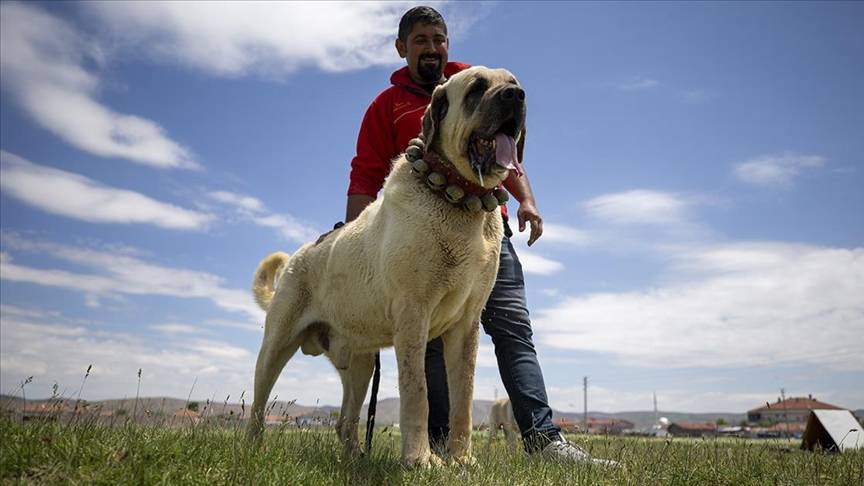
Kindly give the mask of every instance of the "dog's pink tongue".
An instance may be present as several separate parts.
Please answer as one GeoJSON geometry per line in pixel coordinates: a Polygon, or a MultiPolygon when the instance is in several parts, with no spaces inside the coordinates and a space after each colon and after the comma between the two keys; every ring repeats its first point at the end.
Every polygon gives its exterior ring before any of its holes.
{"type": "Polygon", "coordinates": [[[510,170],[515,170],[520,177],[523,173],[520,161],[518,159],[516,144],[515,140],[511,137],[502,133],[498,133],[496,136],[496,163],[501,166],[510,170]]]}

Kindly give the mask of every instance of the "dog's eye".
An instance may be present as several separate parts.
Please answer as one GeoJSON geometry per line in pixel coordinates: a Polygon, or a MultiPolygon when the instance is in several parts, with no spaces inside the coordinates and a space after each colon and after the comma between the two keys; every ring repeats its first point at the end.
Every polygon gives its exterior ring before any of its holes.
{"type": "Polygon", "coordinates": [[[470,113],[474,111],[479,103],[483,95],[488,88],[488,84],[485,79],[482,78],[475,81],[469,88],[464,100],[464,107],[467,113],[470,113]]]}
{"type": "Polygon", "coordinates": [[[481,96],[488,88],[488,84],[485,79],[481,78],[474,82],[471,86],[466,96],[471,97],[477,97],[481,96]]]}

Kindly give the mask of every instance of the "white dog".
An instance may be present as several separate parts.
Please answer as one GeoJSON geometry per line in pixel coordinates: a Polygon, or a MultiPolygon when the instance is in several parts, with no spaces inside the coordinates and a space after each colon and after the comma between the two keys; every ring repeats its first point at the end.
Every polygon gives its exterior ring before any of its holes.
{"type": "Polygon", "coordinates": [[[494,402],[490,410],[488,421],[488,437],[487,448],[491,445],[499,429],[503,430],[504,436],[509,448],[516,447],[516,440],[519,436],[519,429],[514,416],[511,401],[508,399],[500,399],[494,402]]]}
{"type": "Polygon", "coordinates": [[[497,188],[513,170],[521,171],[518,158],[524,138],[525,96],[516,79],[508,71],[474,67],[454,75],[448,82],[436,88],[424,116],[422,138],[396,159],[383,188],[383,195],[365,209],[358,218],[316,242],[305,245],[292,256],[275,252],[260,263],[252,287],[257,302],[267,311],[264,336],[256,365],[254,401],[247,433],[254,439],[261,434],[266,401],[280,372],[298,348],[311,355],[326,354],[338,370],[343,384],[342,414],[337,431],[348,452],[356,454],[359,414],[373,368],[374,354],[380,348],[395,345],[401,402],[402,462],[426,467],[430,461],[427,425],[428,409],[424,368],[425,343],[439,335],[443,338],[451,408],[448,456],[460,463],[471,462],[471,407],[480,315],[496,279],[503,228],[498,206],[507,194],[497,188]]]}

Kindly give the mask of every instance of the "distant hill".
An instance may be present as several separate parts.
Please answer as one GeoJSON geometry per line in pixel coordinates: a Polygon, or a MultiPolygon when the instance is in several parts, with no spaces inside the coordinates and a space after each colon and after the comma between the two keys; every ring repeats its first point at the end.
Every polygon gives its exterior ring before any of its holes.
{"type": "MultiPolygon", "coordinates": [[[[270,415],[311,416],[325,417],[340,410],[338,406],[325,405],[318,407],[278,401],[268,409],[270,415]]],[[[715,422],[721,418],[730,424],[737,424],[746,418],[746,414],[721,412],[713,413],[689,413],[662,411],[657,414],[672,421],[703,422],[715,422]]],[[[186,407],[186,400],[166,397],[147,397],[138,399],[138,410],[171,414],[186,407]]],[[[654,424],[654,411],[639,411],[610,413],[589,411],[589,418],[622,419],[634,423],[636,428],[647,428],[654,424]]],[[[223,400],[208,404],[204,401],[197,401],[199,412],[209,415],[240,414],[248,415],[251,404],[248,400],[242,405],[236,402],[227,403],[223,400]]],[[[399,398],[385,398],[378,401],[376,413],[376,425],[391,425],[399,421],[399,398]]],[[[135,399],[92,401],[90,407],[100,407],[104,411],[114,411],[121,409],[131,412],[135,406],[135,399]]],[[[493,402],[489,400],[474,400],[472,414],[474,423],[485,423],[493,402]]],[[[24,405],[20,397],[0,395],[0,408],[18,410],[24,405]]],[[[582,419],[582,413],[553,411],[553,417],[557,420],[564,419],[578,424],[582,419]]],[[[367,404],[361,410],[361,423],[365,423],[367,412],[367,404]]],[[[864,409],[853,412],[859,417],[864,417],[864,409]]],[[[27,400],[30,404],[46,402],[48,400],[27,400]]],[[[66,402],[74,404],[74,399],[66,402]]]]}
{"type": "MultiPolygon", "coordinates": [[[[715,422],[721,418],[730,424],[737,424],[746,418],[746,413],[729,413],[725,412],[711,413],[689,413],[660,411],[657,416],[666,417],[671,421],[704,422],[715,422]]],[[[588,415],[592,418],[615,419],[622,419],[634,423],[636,428],[648,428],[654,424],[654,411],[641,411],[610,413],[589,411],[588,415]]],[[[399,398],[388,398],[379,401],[376,410],[376,424],[384,425],[398,422],[399,408],[399,398]]],[[[475,423],[486,423],[493,402],[489,400],[473,400],[472,418],[475,423]]],[[[562,412],[553,410],[553,416],[554,420],[565,419],[571,422],[578,423],[582,421],[582,413],[562,412]]],[[[360,419],[365,420],[367,409],[364,404],[360,419]]]]}

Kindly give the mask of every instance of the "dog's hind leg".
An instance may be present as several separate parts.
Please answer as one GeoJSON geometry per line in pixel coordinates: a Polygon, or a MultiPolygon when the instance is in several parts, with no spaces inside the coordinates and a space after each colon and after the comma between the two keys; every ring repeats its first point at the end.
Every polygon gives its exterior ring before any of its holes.
{"type": "Polygon", "coordinates": [[[498,426],[497,422],[493,418],[495,409],[493,405],[488,422],[488,431],[486,447],[487,451],[491,449],[491,446],[497,433],[498,426]]]}
{"type": "Polygon", "coordinates": [[[374,366],[374,354],[352,354],[347,369],[339,370],[340,377],[343,385],[343,394],[341,411],[339,420],[337,424],[337,433],[344,446],[346,455],[355,456],[360,452],[358,440],[358,429],[360,410],[364,401],[374,366]]]}
{"type": "Polygon", "coordinates": [[[295,354],[299,347],[301,341],[297,336],[285,342],[264,342],[258,356],[255,375],[254,398],[246,434],[252,439],[258,439],[263,428],[265,408],[271,391],[281,371],[289,359],[295,354]]]}
{"type": "Polygon", "coordinates": [[[503,432],[506,442],[508,449],[513,449],[516,447],[516,443],[517,431],[513,430],[510,424],[505,423],[503,426],[503,432]]]}
{"type": "Polygon", "coordinates": [[[471,447],[472,409],[474,375],[479,335],[479,323],[473,318],[471,322],[458,323],[442,335],[445,357],[445,363],[452,364],[447,366],[448,384],[450,403],[450,432],[448,440],[448,453],[453,460],[461,464],[474,464],[471,447]]]}
{"type": "Polygon", "coordinates": [[[255,439],[259,438],[263,427],[265,408],[271,391],[280,373],[289,359],[296,353],[303,339],[304,335],[295,333],[298,318],[302,312],[302,306],[283,305],[277,308],[271,308],[267,315],[264,336],[257,360],[255,373],[254,396],[251,414],[247,428],[248,438],[255,439]]]}

